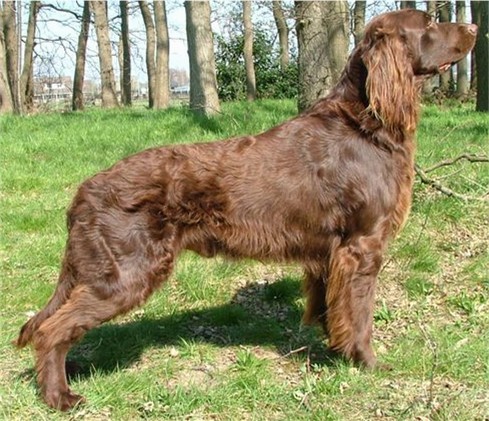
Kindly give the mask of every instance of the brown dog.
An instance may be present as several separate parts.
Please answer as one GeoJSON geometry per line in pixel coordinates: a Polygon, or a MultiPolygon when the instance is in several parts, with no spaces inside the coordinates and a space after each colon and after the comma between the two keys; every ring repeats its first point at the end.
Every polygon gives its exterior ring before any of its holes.
{"type": "Polygon", "coordinates": [[[380,15],[367,26],[364,39],[353,52],[339,82],[328,96],[297,117],[257,136],[243,137],[214,143],[150,149],[125,159],[81,184],[68,213],[69,238],[57,288],[46,307],[24,325],[16,342],[20,348],[32,341],[36,354],[36,366],[41,394],[49,406],[66,411],[83,399],[69,390],[65,370],[65,358],[70,347],[90,329],[143,303],[170,275],[174,262],[181,250],[190,249],[208,257],[221,253],[229,256],[300,262],[306,270],[304,285],[307,296],[305,322],[321,324],[329,337],[330,347],[370,368],[376,361],[371,345],[374,296],[376,279],[387,243],[403,224],[409,212],[413,177],[414,134],[417,122],[419,89],[425,77],[440,73],[465,56],[474,45],[477,29],[475,25],[445,23],[437,24],[424,11],[404,10],[380,15]]]}

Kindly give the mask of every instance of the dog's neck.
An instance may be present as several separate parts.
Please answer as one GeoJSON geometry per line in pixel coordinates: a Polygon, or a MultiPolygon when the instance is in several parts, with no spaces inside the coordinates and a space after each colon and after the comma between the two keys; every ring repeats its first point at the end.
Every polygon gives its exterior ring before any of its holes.
{"type": "Polygon", "coordinates": [[[395,127],[387,127],[382,120],[382,118],[372,113],[369,107],[369,99],[367,94],[366,83],[368,72],[361,57],[363,52],[362,47],[356,47],[350,56],[337,84],[333,87],[327,96],[319,100],[302,114],[330,116],[331,112],[336,113],[339,117],[344,119],[348,124],[359,128],[362,132],[370,135],[372,139],[378,139],[378,143],[383,144],[389,149],[396,148],[400,145],[406,144],[414,144],[414,129],[408,130],[403,126],[395,127]]]}
{"type": "Polygon", "coordinates": [[[356,47],[350,56],[337,84],[332,89],[330,93],[325,99],[336,101],[346,102],[350,104],[356,104],[366,109],[369,104],[368,98],[366,90],[367,70],[361,58],[362,51],[360,47],[356,47]]]}

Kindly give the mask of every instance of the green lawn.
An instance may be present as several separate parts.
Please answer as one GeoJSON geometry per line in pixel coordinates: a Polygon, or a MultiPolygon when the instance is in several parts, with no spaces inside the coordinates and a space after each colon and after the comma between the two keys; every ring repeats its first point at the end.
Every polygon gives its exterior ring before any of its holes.
{"type": "MultiPolygon", "coordinates": [[[[460,201],[442,194],[417,180],[415,187],[413,209],[407,226],[390,248],[379,280],[374,343],[380,360],[392,366],[392,371],[364,372],[341,360],[331,359],[319,331],[299,324],[304,303],[300,293],[300,269],[294,266],[265,265],[254,262],[230,262],[224,259],[206,260],[189,253],[182,257],[171,280],[142,308],[90,332],[72,351],[70,358],[80,365],[80,373],[70,380],[74,390],[86,396],[89,403],[64,415],[48,409],[38,398],[30,349],[18,351],[9,344],[28,317],[44,305],[54,289],[65,240],[65,211],[80,181],[127,155],[154,145],[211,140],[260,132],[294,115],[294,101],[265,101],[225,104],[221,115],[211,119],[196,117],[183,107],[165,111],[133,110],[48,114],[23,117],[0,116],[1,235],[0,346],[0,419],[213,419],[308,420],[389,418],[398,419],[480,420],[489,418],[489,204],[481,200],[460,201]]],[[[489,148],[489,116],[472,112],[472,105],[425,106],[418,133],[418,164],[424,168],[465,153],[487,156],[489,148]]],[[[435,170],[428,175],[461,194],[476,198],[489,197],[489,163],[461,162],[435,170]]]]}

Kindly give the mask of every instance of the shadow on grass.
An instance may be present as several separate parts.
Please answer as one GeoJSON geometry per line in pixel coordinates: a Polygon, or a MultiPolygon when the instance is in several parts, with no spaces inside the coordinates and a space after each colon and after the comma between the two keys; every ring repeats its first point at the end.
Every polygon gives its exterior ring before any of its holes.
{"type": "MultiPolygon", "coordinates": [[[[173,120],[177,119],[189,121],[189,125],[195,125],[206,131],[217,134],[221,132],[221,128],[218,117],[208,116],[194,112],[187,106],[174,106],[166,109],[158,110],[151,110],[145,107],[140,109],[136,108],[100,109],[90,109],[83,112],[75,111],[69,111],[58,114],[64,119],[70,119],[89,120],[94,119],[105,122],[117,124],[120,120],[122,114],[125,119],[137,122],[144,120],[159,120],[163,121],[166,119],[173,120]]],[[[180,131],[185,131],[188,127],[180,127],[180,131]]]]}
{"type": "Polygon", "coordinates": [[[198,126],[206,132],[209,132],[218,135],[222,133],[222,129],[217,117],[210,117],[191,111],[189,108],[186,112],[190,115],[192,119],[192,123],[198,126]]]}
{"type": "MultiPolygon", "coordinates": [[[[300,288],[299,281],[285,278],[272,283],[252,284],[240,289],[228,304],[197,310],[178,312],[163,318],[155,319],[144,318],[140,320],[121,324],[107,324],[88,332],[84,339],[72,349],[68,357],[67,371],[73,376],[84,378],[89,377],[92,371],[109,373],[122,368],[130,367],[138,362],[145,349],[171,345],[179,346],[183,341],[192,341],[196,343],[210,343],[222,348],[239,345],[266,346],[274,347],[281,356],[302,359],[314,364],[331,365],[335,364],[336,356],[325,347],[322,333],[317,329],[300,326],[302,308],[298,304],[300,288]]],[[[24,378],[33,375],[33,370],[20,374],[24,378]]]]}

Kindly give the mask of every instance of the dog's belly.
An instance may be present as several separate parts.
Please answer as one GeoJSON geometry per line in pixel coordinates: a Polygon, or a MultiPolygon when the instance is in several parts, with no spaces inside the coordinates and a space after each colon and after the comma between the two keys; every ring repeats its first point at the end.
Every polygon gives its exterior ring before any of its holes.
{"type": "Polygon", "coordinates": [[[182,248],[194,251],[205,257],[212,257],[218,255],[223,255],[233,258],[249,258],[267,261],[300,261],[319,260],[327,258],[334,235],[314,230],[295,229],[291,227],[282,230],[274,229],[264,226],[260,227],[255,225],[254,227],[223,227],[212,232],[207,229],[194,228],[186,231],[183,237],[182,248]]]}

